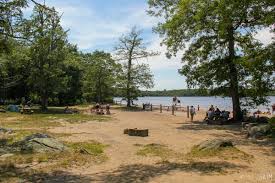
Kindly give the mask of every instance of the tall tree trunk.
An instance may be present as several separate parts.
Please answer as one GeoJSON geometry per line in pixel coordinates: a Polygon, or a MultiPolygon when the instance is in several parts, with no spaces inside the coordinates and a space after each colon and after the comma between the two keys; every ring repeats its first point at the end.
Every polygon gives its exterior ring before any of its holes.
{"type": "Polygon", "coordinates": [[[229,54],[228,62],[230,77],[230,93],[232,98],[233,110],[233,116],[234,120],[241,120],[242,118],[241,110],[240,105],[239,87],[238,84],[238,74],[235,63],[234,64],[235,54],[235,48],[234,33],[234,29],[232,25],[228,30],[229,46],[228,44],[229,54]]]}
{"type": "Polygon", "coordinates": [[[130,90],[131,78],[131,72],[132,62],[131,55],[128,61],[128,66],[127,81],[127,92],[126,96],[127,100],[127,107],[131,107],[131,94],[130,90]]]}
{"type": "Polygon", "coordinates": [[[41,106],[43,111],[46,111],[48,108],[48,96],[47,95],[43,95],[42,97],[41,106]]]}

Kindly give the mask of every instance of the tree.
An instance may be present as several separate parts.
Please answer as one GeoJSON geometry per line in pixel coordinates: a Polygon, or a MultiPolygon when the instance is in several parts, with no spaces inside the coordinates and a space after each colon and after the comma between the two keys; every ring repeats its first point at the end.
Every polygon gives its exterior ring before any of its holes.
{"type": "Polygon", "coordinates": [[[62,77],[66,82],[65,81],[65,86],[63,88],[57,95],[59,105],[71,105],[82,102],[81,101],[82,97],[83,77],[85,68],[83,60],[84,60],[83,56],[80,53],[76,45],[67,44],[65,50],[65,56],[63,72],[62,77]]]}
{"type": "Polygon", "coordinates": [[[158,24],[155,31],[164,37],[163,42],[167,47],[168,53],[166,54],[170,57],[186,47],[188,48],[183,55],[182,60],[184,64],[180,72],[187,77],[187,82],[189,87],[198,85],[202,88],[216,89],[214,91],[228,95],[232,97],[234,119],[239,120],[241,117],[240,98],[245,97],[254,96],[254,99],[263,99],[268,91],[274,87],[274,59],[271,55],[273,48],[269,47],[265,47],[255,39],[253,35],[262,28],[267,28],[274,23],[274,2],[271,0],[246,0],[242,1],[222,0],[149,0],[149,14],[153,16],[162,17],[164,21],[158,24]]]}
{"type": "Polygon", "coordinates": [[[153,87],[153,79],[152,81],[153,76],[150,72],[148,65],[143,64],[139,65],[132,62],[139,59],[147,58],[159,54],[145,49],[146,47],[141,36],[141,31],[137,30],[137,28],[133,27],[130,33],[121,37],[118,44],[115,48],[116,54],[118,60],[127,61],[123,66],[123,70],[126,75],[122,75],[121,86],[123,90],[123,97],[126,97],[127,101],[127,107],[131,107],[131,101],[137,97],[140,87],[149,88],[153,87]]]}
{"type": "Polygon", "coordinates": [[[91,101],[95,101],[100,103],[110,101],[114,95],[114,90],[117,84],[118,80],[117,76],[120,71],[121,67],[120,63],[119,65],[114,59],[113,60],[110,53],[106,53],[102,51],[95,51],[94,53],[90,54],[86,54],[84,58],[86,68],[85,70],[83,87],[84,97],[91,101]]]}
{"type": "Polygon", "coordinates": [[[23,40],[27,41],[29,39],[23,35],[27,32],[29,31],[27,27],[25,27],[25,21],[26,21],[23,17],[23,13],[22,9],[27,7],[29,5],[29,1],[33,3],[37,6],[44,9],[51,10],[47,7],[39,3],[34,0],[0,0],[0,54],[4,52],[10,51],[9,50],[9,44],[10,38],[23,40]]]}
{"type": "Polygon", "coordinates": [[[29,65],[30,61],[29,54],[29,48],[27,47],[23,44],[21,44],[15,40],[11,39],[9,44],[9,53],[2,53],[0,56],[0,62],[2,73],[0,70],[0,98],[5,100],[6,99],[12,99],[14,100],[19,99],[25,96],[28,96],[29,90],[29,88],[26,81],[29,75],[29,65]]]}
{"type": "Polygon", "coordinates": [[[31,30],[28,36],[32,43],[30,48],[31,50],[30,54],[31,60],[30,69],[31,67],[30,75],[28,79],[29,84],[33,87],[33,92],[37,94],[41,99],[41,105],[43,110],[47,109],[49,97],[53,96],[64,89],[65,83],[64,77],[62,77],[64,73],[63,70],[64,66],[65,54],[65,47],[67,43],[67,37],[66,33],[62,28],[60,24],[60,17],[54,8],[50,9],[39,6],[35,6],[33,15],[29,23],[31,30]]]}

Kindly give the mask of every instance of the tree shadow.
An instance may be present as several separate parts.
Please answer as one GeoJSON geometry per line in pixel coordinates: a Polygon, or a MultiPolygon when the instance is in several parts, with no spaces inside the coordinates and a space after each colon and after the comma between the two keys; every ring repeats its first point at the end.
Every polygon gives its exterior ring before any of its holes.
{"type": "Polygon", "coordinates": [[[57,182],[64,183],[62,182],[71,183],[80,183],[78,182],[84,183],[88,183],[92,181],[93,180],[89,177],[81,175],[76,175],[69,172],[61,171],[54,171],[50,173],[47,173],[31,169],[19,168],[16,167],[12,164],[0,164],[0,182],[10,182],[10,181],[14,182],[14,179],[17,179],[19,183],[20,182],[31,182],[48,183],[57,182]]]}
{"type": "Polygon", "coordinates": [[[204,122],[200,121],[193,121],[195,122],[181,123],[176,123],[182,125],[179,127],[177,127],[177,129],[182,130],[213,130],[226,130],[234,132],[240,132],[241,130],[241,126],[239,124],[225,125],[209,125],[204,122]]]}
{"type": "Polygon", "coordinates": [[[36,108],[32,109],[34,112],[34,114],[66,114],[64,111],[65,107],[63,108],[58,107],[60,108],[55,107],[57,108],[53,107],[50,107],[46,110],[41,110],[40,108],[36,108]]]}
{"type": "Polygon", "coordinates": [[[140,107],[133,106],[133,107],[122,106],[118,108],[115,109],[118,109],[122,111],[131,112],[144,112],[144,110],[140,107]]]}
{"type": "Polygon", "coordinates": [[[182,163],[184,164],[177,163],[163,162],[165,163],[160,163],[153,165],[138,164],[128,165],[122,166],[115,170],[110,172],[104,172],[92,175],[94,181],[98,181],[108,183],[110,182],[115,183],[126,183],[131,182],[142,183],[149,182],[150,179],[156,177],[167,174],[173,171],[195,172],[201,174],[206,174],[223,173],[227,170],[231,169],[234,170],[247,168],[247,166],[236,165],[228,162],[204,162],[182,163]]]}

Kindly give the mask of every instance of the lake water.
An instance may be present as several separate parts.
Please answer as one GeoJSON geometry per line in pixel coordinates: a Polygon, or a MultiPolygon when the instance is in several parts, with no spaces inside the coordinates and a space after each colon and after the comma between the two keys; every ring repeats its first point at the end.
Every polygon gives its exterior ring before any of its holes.
{"type": "MultiPolygon", "coordinates": [[[[232,110],[232,102],[231,98],[227,97],[179,97],[177,98],[181,101],[180,105],[183,106],[191,106],[191,105],[195,106],[200,105],[201,108],[205,109],[209,108],[210,104],[218,107],[222,110],[232,110]]],[[[142,103],[150,103],[154,105],[161,105],[159,104],[166,105],[172,105],[172,97],[139,97],[138,100],[134,101],[135,104],[142,105],[142,103]]],[[[271,96],[270,98],[269,96],[270,104],[267,106],[260,106],[255,109],[251,109],[251,111],[258,110],[258,109],[262,111],[267,111],[267,108],[271,108],[271,104],[275,104],[275,96],[271,96]]],[[[117,97],[113,100],[117,101],[121,101],[122,98],[117,97]]],[[[126,101],[123,101],[122,104],[126,104],[126,101]]]]}

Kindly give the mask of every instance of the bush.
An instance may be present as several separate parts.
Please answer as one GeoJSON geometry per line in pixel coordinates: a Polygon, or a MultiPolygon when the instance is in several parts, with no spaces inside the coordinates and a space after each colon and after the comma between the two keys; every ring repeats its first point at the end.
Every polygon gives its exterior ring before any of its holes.
{"type": "Polygon", "coordinates": [[[273,130],[275,130],[275,117],[273,117],[269,119],[269,124],[271,125],[273,130]]]}

